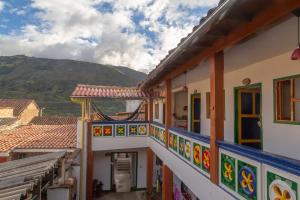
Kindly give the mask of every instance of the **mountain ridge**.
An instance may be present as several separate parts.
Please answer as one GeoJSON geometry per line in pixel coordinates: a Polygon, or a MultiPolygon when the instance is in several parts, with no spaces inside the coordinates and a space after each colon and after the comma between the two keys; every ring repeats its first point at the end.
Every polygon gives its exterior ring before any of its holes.
{"type": "MultiPolygon", "coordinates": [[[[56,59],[29,57],[24,55],[16,55],[14,56],[0,56],[0,98],[30,98],[35,99],[40,106],[46,108],[44,112],[48,115],[79,115],[80,111],[79,106],[73,103],[71,103],[69,97],[77,84],[103,85],[110,86],[135,86],[146,77],[146,74],[126,67],[120,66],[106,65],[89,62],[66,59],[56,59]]],[[[111,114],[124,109],[124,102],[122,101],[114,100],[112,104],[107,100],[101,100],[98,104],[101,108],[101,109],[109,114],[111,114]]]]}

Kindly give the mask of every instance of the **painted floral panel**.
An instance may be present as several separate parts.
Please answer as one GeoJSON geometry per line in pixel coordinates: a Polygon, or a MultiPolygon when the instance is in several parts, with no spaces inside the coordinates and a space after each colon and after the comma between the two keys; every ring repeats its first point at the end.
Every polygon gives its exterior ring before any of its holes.
{"type": "Polygon", "coordinates": [[[236,190],[236,181],[235,176],[236,166],[236,162],[235,164],[236,159],[227,155],[226,155],[222,153],[221,156],[221,182],[230,189],[234,191],[236,190]]]}
{"type": "Polygon", "coordinates": [[[103,131],[102,130],[102,126],[93,126],[93,135],[94,137],[98,137],[102,136],[103,131]]]}
{"type": "Polygon", "coordinates": [[[200,168],[201,168],[201,146],[197,143],[193,143],[193,161],[194,165],[195,165],[200,168]]]}
{"type": "Polygon", "coordinates": [[[246,199],[249,200],[257,200],[257,167],[239,160],[238,163],[238,193],[246,199]]]}
{"type": "Polygon", "coordinates": [[[276,174],[269,171],[267,171],[267,196],[268,200],[279,200],[283,199],[288,200],[298,200],[298,185],[296,182],[289,180],[289,179],[276,174]]]}
{"type": "Polygon", "coordinates": [[[115,128],[115,132],[116,136],[126,136],[126,125],[116,125],[115,128]]]}

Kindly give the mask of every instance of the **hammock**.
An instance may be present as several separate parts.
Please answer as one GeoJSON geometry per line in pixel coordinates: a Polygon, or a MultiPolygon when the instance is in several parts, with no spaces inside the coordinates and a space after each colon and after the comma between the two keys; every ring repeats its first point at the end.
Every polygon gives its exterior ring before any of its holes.
{"type": "Polygon", "coordinates": [[[135,121],[138,117],[141,109],[144,103],[145,102],[141,102],[135,111],[132,113],[126,118],[121,120],[117,120],[112,118],[105,114],[98,108],[94,102],[92,102],[92,108],[96,113],[98,117],[102,120],[109,121],[135,121]]]}

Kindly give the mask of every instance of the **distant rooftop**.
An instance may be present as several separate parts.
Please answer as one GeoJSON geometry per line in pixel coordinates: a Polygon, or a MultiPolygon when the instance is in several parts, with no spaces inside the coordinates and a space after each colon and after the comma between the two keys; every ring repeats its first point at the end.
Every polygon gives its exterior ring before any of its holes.
{"type": "Polygon", "coordinates": [[[0,108],[11,108],[13,109],[13,113],[14,117],[15,117],[19,116],[22,112],[30,103],[35,102],[33,99],[0,99],[0,108]]]}
{"type": "Polygon", "coordinates": [[[36,116],[38,117],[34,117],[29,124],[38,125],[64,125],[77,124],[77,117],[61,116],[36,116]]]}
{"type": "Polygon", "coordinates": [[[76,125],[74,124],[68,125],[32,125],[22,126],[18,128],[11,130],[3,132],[0,136],[0,152],[9,152],[15,149],[65,149],[76,148],[76,125]]]}

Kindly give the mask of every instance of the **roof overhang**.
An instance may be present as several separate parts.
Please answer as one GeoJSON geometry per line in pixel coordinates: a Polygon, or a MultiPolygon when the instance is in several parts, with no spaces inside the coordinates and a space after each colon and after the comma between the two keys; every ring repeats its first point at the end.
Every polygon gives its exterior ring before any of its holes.
{"type": "Polygon", "coordinates": [[[202,18],[199,25],[194,27],[193,32],[188,35],[187,37],[182,39],[175,49],[169,51],[169,53],[148,76],[148,78],[139,86],[143,89],[147,89],[152,87],[166,79],[173,78],[186,71],[200,64],[200,62],[206,59],[214,53],[220,51],[237,43],[247,37],[279,19],[287,15],[300,6],[300,0],[271,0],[267,1],[257,0],[226,0],[215,8],[209,11],[206,17],[202,18]]]}

